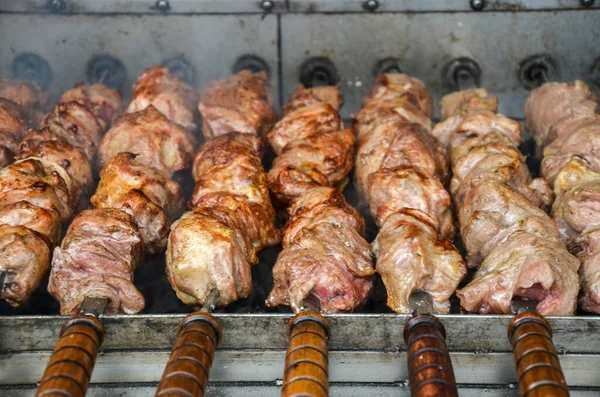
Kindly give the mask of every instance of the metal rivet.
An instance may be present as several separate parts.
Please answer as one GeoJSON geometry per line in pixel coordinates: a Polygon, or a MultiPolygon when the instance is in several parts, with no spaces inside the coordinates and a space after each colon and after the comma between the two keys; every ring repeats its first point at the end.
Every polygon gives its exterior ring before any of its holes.
{"type": "Polygon", "coordinates": [[[590,7],[594,5],[595,1],[596,0],[580,0],[580,2],[581,6],[586,7],[590,7]]]}
{"type": "Polygon", "coordinates": [[[485,1],[483,0],[470,0],[470,7],[475,11],[480,11],[484,9],[485,5],[485,1]]]}
{"type": "Polygon", "coordinates": [[[262,9],[267,12],[271,11],[275,6],[275,5],[274,1],[270,0],[264,0],[263,2],[262,0],[261,7],[262,9]]]}
{"type": "Polygon", "coordinates": [[[170,5],[169,1],[165,0],[157,0],[155,4],[155,8],[159,10],[159,11],[166,12],[170,10],[170,5]]]}
{"type": "Polygon", "coordinates": [[[57,13],[62,11],[65,10],[66,6],[66,1],[64,0],[48,0],[47,5],[47,9],[51,12],[57,13]]]}
{"type": "Polygon", "coordinates": [[[379,6],[379,2],[376,0],[366,0],[368,1],[364,1],[362,6],[363,8],[364,9],[368,11],[375,11],[379,6]]]}

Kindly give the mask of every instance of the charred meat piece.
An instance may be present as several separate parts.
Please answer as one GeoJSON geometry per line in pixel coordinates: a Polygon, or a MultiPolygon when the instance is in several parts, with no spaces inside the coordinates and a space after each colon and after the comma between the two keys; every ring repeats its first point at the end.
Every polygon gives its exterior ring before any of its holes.
{"type": "Polygon", "coordinates": [[[273,107],[273,94],[265,72],[253,73],[247,70],[243,70],[228,79],[211,82],[201,93],[198,108],[202,116],[202,133],[207,140],[232,132],[238,132],[263,137],[272,127],[276,117],[273,107]]]}
{"type": "Polygon", "coordinates": [[[449,175],[445,149],[431,133],[432,100],[421,81],[402,74],[384,74],[377,78],[374,86],[363,100],[363,106],[353,117],[353,124],[359,138],[356,165],[356,184],[362,196],[368,200],[372,214],[381,229],[371,248],[377,259],[376,270],[381,276],[388,294],[388,307],[399,313],[410,313],[409,298],[414,291],[423,290],[433,297],[435,311],[445,313],[450,309],[449,299],[466,274],[466,267],[462,258],[452,243],[455,233],[450,207],[451,203],[450,196],[444,187],[449,175]]]}
{"type": "Polygon", "coordinates": [[[102,84],[94,84],[89,86],[83,83],[78,83],[71,89],[62,94],[59,99],[59,103],[65,103],[75,101],[88,108],[94,114],[101,126],[104,132],[108,129],[119,115],[122,103],[122,98],[118,91],[110,88],[102,84]]]}
{"type": "Polygon", "coordinates": [[[68,315],[77,313],[86,297],[106,297],[109,303],[105,313],[110,314],[139,312],[144,308],[145,302],[142,295],[133,284],[133,273],[141,264],[143,249],[141,236],[133,218],[125,212],[115,209],[95,209],[84,211],[73,220],[61,245],[54,251],[48,291],[61,305],[61,314],[68,315]]]}
{"type": "Polygon", "coordinates": [[[25,118],[30,126],[37,125],[46,109],[49,98],[49,93],[42,91],[35,83],[28,81],[13,79],[2,79],[0,82],[0,97],[11,101],[15,103],[19,106],[21,113],[25,118]]]}
{"type": "Polygon", "coordinates": [[[121,152],[129,152],[137,155],[137,161],[154,168],[168,177],[178,171],[189,168],[192,162],[193,148],[193,141],[186,130],[180,125],[171,121],[153,106],[151,105],[142,111],[126,114],[118,118],[111,129],[105,134],[99,149],[99,166],[104,167],[111,158],[121,152]]]}
{"type": "Polygon", "coordinates": [[[163,66],[155,66],[147,69],[138,79],[133,88],[133,93],[131,101],[126,109],[127,113],[136,113],[142,111],[151,106],[163,114],[166,118],[172,122],[180,125],[192,133],[196,130],[196,114],[195,109],[198,98],[196,92],[189,86],[182,82],[177,74],[169,72],[167,68],[163,66]]]}
{"type": "Polygon", "coordinates": [[[26,133],[27,127],[27,123],[24,119],[19,107],[16,103],[0,97],[0,168],[4,167],[12,162],[19,143],[22,140],[26,133]]]}
{"type": "Polygon", "coordinates": [[[295,201],[289,211],[291,216],[290,221],[285,230],[283,240],[283,248],[273,269],[274,286],[266,302],[267,306],[289,305],[296,313],[308,306],[313,309],[317,308],[324,313],[347,312],[353,311],[363,306],[373,285],[374,272],[369,246],[363,237],[365,223],[356,210],[348,205],[339,190],[325,187],[319,187],[310,190],[295,201]]]}
{"type": "Polygon", "coordinates": [[[91,204],[96,208],[119,209],[130,214],[133,218],[138,228],[144,242],[145,251],[152,253],[162,252],[166,247],[170,223],[183,211],[183,192],[179,184],[165,177],[156,170],[137,161],[136,156],[130,153],[120,153],[109,161],[100,173],[100,180],[95,194],[91,198],[91,204]]]}

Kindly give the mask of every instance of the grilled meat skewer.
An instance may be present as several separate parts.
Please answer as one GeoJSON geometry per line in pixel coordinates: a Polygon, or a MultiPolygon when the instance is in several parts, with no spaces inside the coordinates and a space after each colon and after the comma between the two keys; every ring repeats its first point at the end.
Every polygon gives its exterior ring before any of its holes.
{"type": "MultiPolygon", "coordinates": [[[[87,191],[92,183],[92,162],[103,131],[99,119],[82,103],[71,101],[56,105],[52,112],[43,117],[39,129],[31,129],[16,150],[16,162],[0,170],[0,212],[4,213],[0,243],[3,247],[3,268],[5,275],[0,296],[14,306],[20,306],[36,289],[49,268],[52,250],[58,242],[61,224],[70,218],[79,202],[81,193],[87,191]],[[8,215],[8,210],[15,210],[14,214],[8,215]]],[[[115,112],[120,109],[120,98],[117,92],[98,85],[88,89],[88,94],[102,91],[91,99],[79,96],[89,105],[95,104],[115,112]],[[110,92],[110,102],[105,96],[110,92]]],[[[23,103],[35,104],[35,94],[23,103]]],[[[110,120],[103,120],[107,126],[110,120]]]]}
{"type": "Polygon", "coordinates": [[[553,186],[556,199],[552,208],[552,215],[560,231],[560,238],[581,261],[579,272],[582,291],[579,298],[579,305],[584,310],[600,314],[600,275],[598,263],[600,256],[600,246],[596,243],[600,222],[600,218],[598,209],[600,185],[600,158],[597,141],[600,136],[600,115],[597,111],[598,99],[588,87],[581,81],[570,83],[547,83],[532,91],[525,105],[526,123],[528,129],[543,148],[542,174],[553,186]]]}
{"type": "Polygon", "coordinates": [[[204,136],[209,140],[199,148],[194,160],[193,173],[196,184],[189,210],[171,227],[167,251],[167,275],[178,296],[184,303],[194,306],[223,307],[239,299],[246,298],[252,289],[251,267],[258,263],[257,253],[262,249],[280,243],[280,234],[274,224],[275,213],[270,200],[266,177],[261,163],[263,127],[271,124],[275,116],[271,101],[272,94],[264,73],[253,74],[247,71],[243,71],[227,79],[213,82],[201,93],[198,107],[203,117],[204,136]]]}
{"type": "Polygon", "coordinates": [[[478,268],[473,281],[457,292],[463,307],[470,311],[484,313],[510,313],[512,298],[529,298],[537,301],[537,310],[543,314],[569,315],[574,313],[578,287],[577,272],[579,264],[559,240],[557,227],[542,209],[550,208],[552,193],[544,179],[532,179],[516,146],[522,141],[520,124],[496,113],[497,100],[488,98],[485,90],[477,89],[449,94],[442,101],[442,115],[449,116],[434,127],[433,133],[448,149],[453,170],[451,189],[458,216],[462,238],[466,249],[469,267],[478,268]]]}
{"type": "MultiPolygon", "coordinates": [[[[133,284],[133,275],[141,265],[144,254],[162,252],[166,247],[169,224],[183,211],[183,193],[181,187],[170,179],[173,173],[190,167],[193,148],[193,139],[184,127],[172,121],[151,104],[154,98],[171,98],[172,105],[185,103],[174,98],[175,92],[189,92],[189,87],[177,89],[176,84],[182,85],[177,78],[164,74],[165,68],[154,67],[140,77],[140,81],[147,80],[150,73],[163,71],[158,74],[171,82],[165,89],[169,94],[162,95],[160,90],[164,85],[163,78],[157,80],[154,87],[147,81],[144,86],[149,93],[148,99],[140,94],[135,97],[135,101],[148,104],[147,108],[120,116],[100,141],[98,163],[102,168],[99,185],[90,200],[93,208],[82,212],[73,221],[60,247],[55,249],[48,290],[61,304],[61,314],[77,313],[87,297],[101,297],[108,300],[107,313],[136,313],[144,308],[145,302],[142,295],[133,284]]],[[[194,112],[188,109],[175,114],[194,112]]],[[[139,81],[134,88],[141,86],[139,81]]]]}
{"type": "Polygon", "coordinates": [[[286,113],[267,135],[274,151],[278,154],[268,175],[269,187],[274,197],[279,203],[288,205],[289,220],[284,230],[282,250],[273,269],[274,286],[266,302],[267,306],[289,305],[294,312],[300,312],[307,306],[324,313],[353,311],[364,304],[373,285],[373,270],[369,246],[364,237],[364,221],[357,211],[347,204],[342,194],[336,187],[344,187],[352,165],[355,139],[352,130],[343,128],[337,107],[342,103],[341,95],[336,87],[322,87],[307,89],[301,86],[296,91],[285,108],[286,113]]]}
{"type": "Polygon", "coordinates": [[[451,203],[450,196],[442,184],[448,181],[448,167],[445,150],[431,133],[432,101],[422,82],[402,74],[382,74],[376,80],[374,85],[363,101],[363,107],[353,116],[355,129],[359,138],[356,165],[356,180],[360,193],[369,202],[371,213],[381,229],[372,247],[377,259],[376,270],[382,277],[388,293],[388,306],[398,313],[411,313],[409,298],[414,291],[423,290],[433,296],[434,312],[449,312],[449,299],[466,273],[464,262],[452,243],[455,232],[450,207],[451,203]]]}

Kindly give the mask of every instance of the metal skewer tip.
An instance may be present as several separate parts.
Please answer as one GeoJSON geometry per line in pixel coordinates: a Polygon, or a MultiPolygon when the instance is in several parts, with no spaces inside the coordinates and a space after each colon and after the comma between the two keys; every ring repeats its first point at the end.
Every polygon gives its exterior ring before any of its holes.
{"type": "Polygon", "coordinates": [[[520,314],[526,312],[537,312],[537,302],[534,300],[522,297],[515,297],[511,302],[511,310],[513,314],[520,314]]]}
{"type": "Polygon", "coordinates": [[[95,317],[99,317],[101,315],[105,312],[109,302],[110,301],[106,298],[90,297],[86,297],[81,307],[80,312],[82,314],[95,317]]]}
{"type": "Polygon", "coordinates": [[[415,290],[410,294],[409,299],[409,305],[412,310],[412,315],[425,314],[429,314],[433,313],[433,299],[431,295],[427,292],[423,290],[415,290]]]}

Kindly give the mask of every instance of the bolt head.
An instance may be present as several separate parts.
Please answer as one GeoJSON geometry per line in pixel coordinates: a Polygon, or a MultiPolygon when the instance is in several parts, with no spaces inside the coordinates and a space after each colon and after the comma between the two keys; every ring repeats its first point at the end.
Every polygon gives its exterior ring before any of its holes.
{"type": "Polygon", "coordinates": [[[483,10],[483,9],[485,6],[485,1],[483,0],[470,0],[470,5],[473,10],[478,11],[483,10]]]}
{"type": "Polygon", "coordinates": [[[170,10],[170,4],[168,0],[157,0],[155,6],[157,9],[163,12],[166,12],[170,10]]]}
{"type": "Polygon", "coordinates": [[[370,11],[375,11],[379,6],[379,2],[376,0],[368,0],[363,2],[363,9],[370,11]]]}
{"type": "Polygon", "coordinates": [[[269,12],[270,11],[274,8],[275,4],[274,1],[270,0],[263,0],[261,4],[261,8],[265,11],[269,12]]]}
{"type": "Polygon", "coordinates": [[[586,7],[590,7],[594,5],[595,1],[596,0],[580,0],[580,2],[581,6],[586,7]]]}

